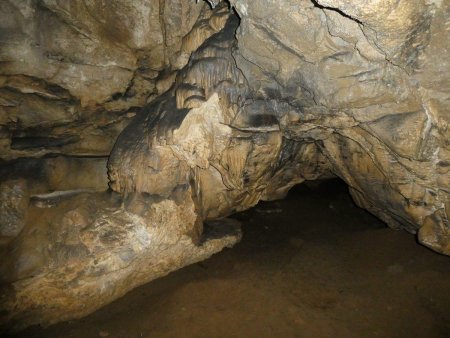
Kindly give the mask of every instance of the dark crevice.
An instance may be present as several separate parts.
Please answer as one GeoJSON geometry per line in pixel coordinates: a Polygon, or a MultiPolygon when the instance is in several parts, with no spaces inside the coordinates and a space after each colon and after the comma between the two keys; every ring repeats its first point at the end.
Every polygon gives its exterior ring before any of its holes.
{"type": "Polygon", "coordinates": [[[363,25],[363,22],[358,19],[351,16],[344,12],[338,8],[326,6],[324,6],[318,3],[317,0],[311,0],[312,4],[313,2],[314,7],[324,10],[324,9],[334,11],[338,13],[344,17],[356,22],[359,24],[363,25]]]}
{"type": "Polygon", "coordinates": [[[56,137],[30,136],[16,137],[13,136],[11,139],[11,149],[18,150],[22,150],[38,148],[51,148],[60,147],[78,142],[80,139],[80,137],[76,135],[66,135],[68,136],[56,137]]]}

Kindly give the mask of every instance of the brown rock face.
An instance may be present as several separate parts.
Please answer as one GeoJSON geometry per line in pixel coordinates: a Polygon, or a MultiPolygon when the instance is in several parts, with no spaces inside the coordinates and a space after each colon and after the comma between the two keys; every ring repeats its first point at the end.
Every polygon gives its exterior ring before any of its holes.
{"type": "Polygon", "coordinates": [[[137,107],[141,107],[163,93],[172,85],[175,72],[186,64],[191,53],[209,36],[222,28],[224,11],[212,11],[204,2],[172,0],[168,1],[141,0],[137,1],[76,1],[33,0],[29,1],[3,1],[0,5],[0,37],[0,147],[0,156],[5,159],[54,153],[77,155],[108,155],[117,136],[135,114],[137,107]]]}
{"type": "Polygon", "coordinates": [[[316,2],[312,1],[258,2],[232,1],[241,19],[237,34],[238,48],[228,45],[206,44],[195,53],[186,68],[178,78],[176,87],[126,129],[119,139],[110,159],[110,177],[113,189],[122,193],[136,191],[165,196],[181,182],[195,181],[199,207],[204,219],[219,217],[253,206],[259,199],[279,198],[295,183],[333,173],[347,182],[356,202],[382,219],[392,228],[403,228],[413,233],[420,231],[419,240],[436,251],[449,254],[449,228],[446,208],[449,198],[449,171],[444,169],[449,150],[448,111],[448,88],[435,83],[448,80],[450,66],[446,59],[438,63],[429,60],[435,45],[450,39],[445,29],[449,8],[447,4],[419,2],[414,6],[374,1],[366,4],[355,2],[316,2]],[[179,168],[169,180],[165,179],[175,168],[179,168]],[[345,12],[350,3],[355,3],[350,13],[345,12]]]}
{"type": "Polygon", "coordinates": [[[0,269],[3,283],[12,283],[2,291],[1,300],[2,315],[1,319],[2,329],[18,329],[37,323],[48,325],[59,321],[82,317],[92,312],[138,286],[182,267],[205,259],[224,248],[233,246],[241,237],[239,224],[225,221],[212,223],[206,228],[201,241],[195,244],[190,236],[198,216],[188,188],[165,200],[145,198],[124,201],[125,207],[121,207],[121,200],[116,194],[98,193],[82,193],[72,196],[59,196],[57,207],[41,209],[35,205],[28,210],[30,220],[26,227],[7,250],[7,254],[10,258],[0,269]]]}
{"type": "Polygon", "coordinates": [[[447,1],[363,1],[350,0],[288,1],[279,2],[256,1],[231,1],[242,20],[237,34],[238,48],[236,55],[237,65],[247,79],[254,97],[287,102],[296,116],[285,127],[290,138],[303,142],[312,140],[331,164],[333,172],[347,182],[356,202],[382,219],[392,228],[403,228],[413,233],[419,232],[419,241],[437,251],[449,254],[450,232],[448,212],[450,171],[446,169],[450,149],[448,124],[450,119],[449,91],[450,65],[448,59],[437,56],[447,54],[450,38],[448,30],[450,7],[447,1]]]}
{"type": "MultiPolygon", "coordinates": [[[[42,174],[30,178],[23,175],[6,175],[1,184],[0,203],[6,206],[0,217],[8,220],[0,228],[5,241],[2,251],[11,258],[0,270],[9,286],[2,295],[3,324],[18,327],[84,316],[141,284],[206,257],[240,240],[239,228],[227,221],[205,230],[202,225],[255,205],[258,201],[282,198],[292,186],[307,180],[337,176],[345,180],[356,203],[379,217],[391,227],[417,233],[420,242],[438,252],[450,255],[450,64],[448,60],[450,5],[447,1],[265,0],[208,1],[210,6],[193,1],[71,2],[44,1],[21,4],[3,2],[3,13],[16,13],[20,19],[1,22],[13,33],[1,53],[10,59],[1,65],[3,71],[0,124],[5,159],[54,152],[66,154],[108,155],[116,136],[121,131],[107,161],[110,192],[99,192],[105,185],[106,157],[83,159],[68,157],[40,159],[32,163],[42,174]],[[71,170],[92,174],[63,175],[71,170]]],[[[8,167],[23,170],[20,162],[9,163],[8,167]]]]}
{"type": "Polygon", "coordinates": [[[289,108],[284,103],[254,99],[249,91],[246,79],[236,65],[232,52],[235,48],[234,32],[237,26],[237,18],[231,18],[225,29],[208,40],[192,57],[189,63],[179,75],[173,89],[152,105],[129,125],[119,137],[108,163],[111,188],[123,194],[135,192],[167,197],[179,184],[192,184],[197,201],[198,211],[203,219],[219,218],[255,205],[262,198],[269,199],[282,197],[291,186],[304,180],[330,176],[328,162],[313,142],[300,143],[285,137],[282,125],[289,108]]]}

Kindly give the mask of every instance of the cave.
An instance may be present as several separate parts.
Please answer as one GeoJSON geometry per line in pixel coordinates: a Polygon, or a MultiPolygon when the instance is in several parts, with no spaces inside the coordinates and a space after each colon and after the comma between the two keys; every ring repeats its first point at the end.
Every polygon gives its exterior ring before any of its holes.
{"type": "Polygon", "coordinates": [[[450,156],[450,2],[446,0],[211,0],[205,1],[187,0],[2,0],[0,10],[0,332],[22,337],[128,337],[283,337],[447,337],[450,332],[450,156]]]}

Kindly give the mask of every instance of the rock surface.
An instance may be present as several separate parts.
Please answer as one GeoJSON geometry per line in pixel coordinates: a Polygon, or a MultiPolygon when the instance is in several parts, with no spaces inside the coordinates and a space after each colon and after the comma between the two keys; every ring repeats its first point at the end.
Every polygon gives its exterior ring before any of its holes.
{"type": "Polygon", "coordinates": [[[219,6],[214,12],[203,2],[174,0],[166,1],[141,0],[137,1],[70,1],[44,0],[16,1],[1,1],[0,8],[0,89],[0,157],[6,159],[28,156],[40,156],[47,153],[58,153],[74,155],[108,155],[117,136],[137,110],[167,90],[172,85],[175,72],[185,65],[190,55],[208,36],[221,29],[228,13],[227,6],[219,6]]]}
{"type": "Polygon", "coordinates": [[[225,29],[208,40],[193,55],[188,65],[179,74],[174,88],[148,107],[123,132],[118,139],[109,159],[108,167],[111,188],[122,194],[138,192],[165,197],[169,195],[181,184],[190,184],[196,197],[197,211],[203,219],[216,219],[253,206],[261,199],[273,199],[283,197],[290,187],[305,180],[331,176],[329,163],[313,142],[300,143],[284,137],[279,122],[282,103],[255,100],[249,97],[247,82],[241,71],[236,66],[232,53],[236,43],[234,32],[238,24],[236,19],[232,17],[225,29]]]}
{"type": "Polygon", "coordinates": [[[333,172],[347,182],[356,202],[382,219],[392,228],[402,228],[414,233],[418,232],[420,242],[439,252],[450,254],[450,171],[448,167],[450,152],[450,81],[450,63],[446,57],[450,43],[450,3],[446,1],[360,1],[354,0],[252,1],[231,1],[242,20],[237,34],[238,48],[236,55],[237,65],[248,81],[253,97],[287,103],[291,112],[286,113],[285,134],[300,142],[313,141],[331,164],[333,172]]]}
{"type": "Polygon", "coordinates": [[[25,225],[25,219],[27,212],[29,201],[27,182],[23,179],[19,179],[15,180],[11,180],[0,183],[0,241],[3,242],[10,238],[16,237],[21,231],[25,225]]]}
{"type": "MultiPolygon", "coordinates": [[[[26,42],[30,60],[25,76],[15,48],[4,49],[13,61],[5,70],[22,69],[22,73],[6,72],[2,100],[7,122],[0,122],[6,138],[5,158],[39,155],[50,151],[68,154],[108,154],[116,135],[122,130],[108,159],[109,184],[114,193],[87,193],[81,189],[90,182],[68,176],[61,182],[31,198],[30,208],[26,196],[9,206],[17,222],[4,253],[12,258],[1,266],[2,275],[11,286],[3,294],[5,320],[20,328],[35,323],[49,323],[85,315],[140,284],[205,257],[238,241],[240,234],[233,225],[231,234],[206,240],[202,222],[219,219],[254,206],[258,201],[282,198],[292,186],[307,180],[337,176],[345,180],[356,203],[379,217],[391,227],[417,233],[420,242],[438,252],[450,255],[450,64],[447,57],[450,40],[450,5],[449,1],[313,0],[254,1],[234,0],[228,2],[240,18],[231,14],[226,3],[215,0],[206,5],[180,1],[91,3],[73,2],[69,4],[45,0],[21,5],[3,2],[4,11],[20,11],[22,28],[10,40],[26,42]],[[61,42],[71,35],[77,48],[90,49],[86,54],[65,59],[70,48],[33,34],[45,18],[44,34],[62,35],[61,42]],[[33,134],[42,116],[52,132],[33,134]],[[36,105],[45,105],[47,117],[28,113],[36,105]],[[128,124],[134,106],[146,106],[128,124]],[[75,115],[65,115],[70,104],[77,107],[75,115]],[[45,58],[36,57],[36,48],[46,50],[45,58]],[[101,85],[108,75],[115,78],[106,87],[101,85]],[[57,63],[58,75],[45,72],[57,63]],[[37,40],[48,43],[45,47],[35,45],[37,40]],[[35,38],[23,39],[23,31],[35,38]],[[90,77],[82,76],[86,66],[90,77]]],[[[64,171],[64,160],[56,165],[56,176],[45,170],[48,183],[64,171]]],[[[13,188],[18,176],[13,175],[5,186],[13,188]]],[[[100,157],[97,169],[105,166],[105,157],[100,157]]],[[[7,20],[4,27],[16,27],[7,20]]]]}
{"type": "Polygon", "coordinates": [[[158,200],[147,199],[145,208],[131,212],[121,205],[120,197],[110,193],[82,194],[60,201],[57,208],[41,209],[32,206],[29,211],[34,217],[6,253],[11,257],[7,264],[2,264],[0,271],[3,279],[6,275],[16,280],[1,293],[1,319],[2,329],[15,330],[34,324],[48,325],[62,320],[83,317],[138,286],[182,267],[205,259],[224,248],[233,246],[241,237],[239,224],[228,221],[212,223],[196,245],[190,236],[198,218],[189,189],[185,189],[172,199],[158,200]]]}
{"type": "Polygon", "coordinates": [[[437,251],[450,254],[449,200],[450,172],[447,168],[449,152],[449,129],[448,83],[450,66],[447,60],[436,61],[432,51],[450,38],[447,29],[450,4],[419,2],[415,6],[373,1],[366,5],[358,2],[318,2],[306,1],[231,2],[242,19],[237,33],[238,49],[233,39],[227,45],[220,41],[207,43],[195,53],[184,71],[179,74],[176,86],[130,125],[119,138],[110,158],[109,171],[113,189],[122,193],[138,191],[165,196],[181,182],[195,181],[199,210],[205,219],[221,217],[254,205],[261,199],[279,198],[295,183],[333,173],[346,181],[357,204],[369,210],[395,229],[403,228],[412,233],[419,232],[419,241],[437,251]],[[348,3],[358,3],[350,14],[345,13],[348,3]]]}

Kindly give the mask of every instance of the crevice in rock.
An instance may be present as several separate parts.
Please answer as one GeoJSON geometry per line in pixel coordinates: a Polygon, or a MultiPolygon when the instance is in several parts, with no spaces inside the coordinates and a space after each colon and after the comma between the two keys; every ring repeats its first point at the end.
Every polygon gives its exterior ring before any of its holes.
{"type": "Polygon", "coordinates": [[[335,7],[331,7],[322,5],[316,0],[310,0],[314,6],[315,7],[323,10],[324,9],[333,11],[338,13],[344,17],[353,21],[361,25],[364,25],[362,21],[349,15],[341,10],[341,9],[335,7]]]}
{"type": "Polygon", "coordinates": [[[16,150],[23,150],[37,148],[55,148],[75,143],[79,141],[79,137],[75,135],[67,135],[59,137],[26,136],[22,136],[16,135],[19,133],[13,133],[11,140],[11,149],[16,150]]]}

